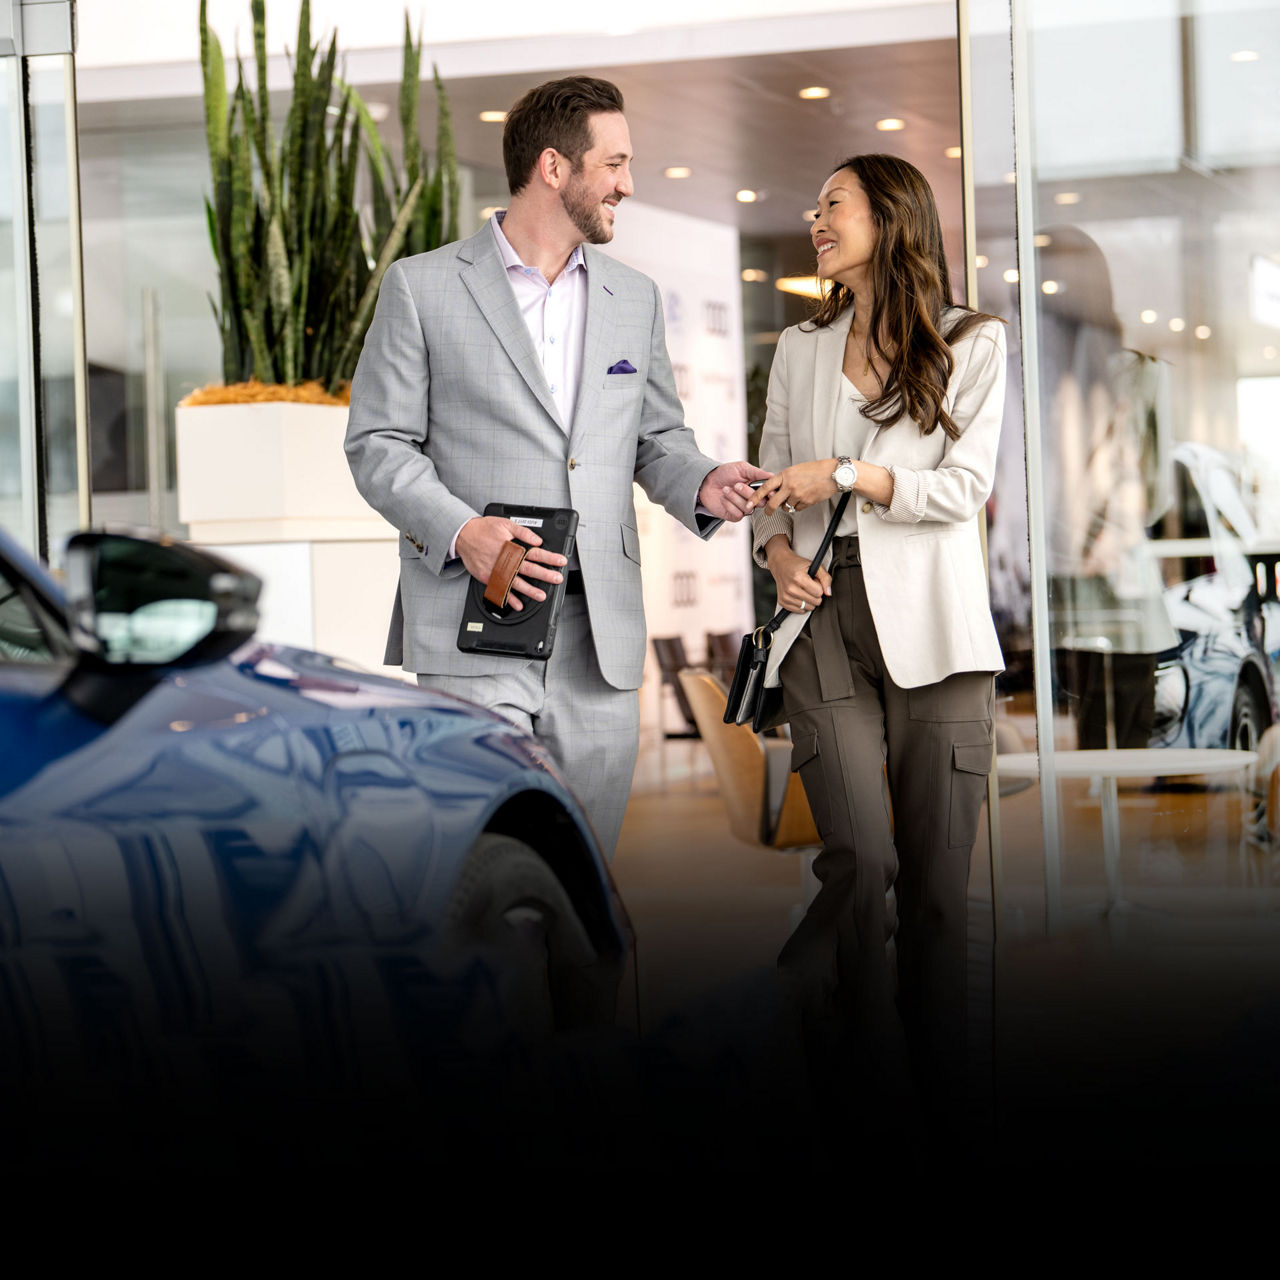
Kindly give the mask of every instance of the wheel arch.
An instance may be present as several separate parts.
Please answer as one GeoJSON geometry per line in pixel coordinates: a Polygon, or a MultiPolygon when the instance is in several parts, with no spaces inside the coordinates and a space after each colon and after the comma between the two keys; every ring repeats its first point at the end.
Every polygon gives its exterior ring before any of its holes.
{"type": "Polygon", "coordinates": [[[601,877],[592,849],[575,821],[556,797],[547,792],[532,790],[515,793],[501,804],[484,825],[484,832],[510,836],[533,848],[547,863],[570,897],[593,944],[602,955],[620,956],[627,946],[625,921],[619,919],[606,878],[601,877]]]}

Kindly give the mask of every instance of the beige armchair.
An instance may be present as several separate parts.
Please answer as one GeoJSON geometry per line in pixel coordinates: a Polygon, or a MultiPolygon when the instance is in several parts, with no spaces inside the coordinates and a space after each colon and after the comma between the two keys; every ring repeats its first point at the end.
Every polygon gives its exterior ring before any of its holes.
{"type": "Polygon", "coordinates": [[[750,725],[725,724],[723,720],[727,699],[725,688],[714,676],[703,670],[683,669],[678,676],[704,744],[710,756],[732,833],[740,840],[781,850],[819,847],[821,843],[799,777],[790,771],[791,743],[788,738],[770,738],[753,731],[750,725]]]}

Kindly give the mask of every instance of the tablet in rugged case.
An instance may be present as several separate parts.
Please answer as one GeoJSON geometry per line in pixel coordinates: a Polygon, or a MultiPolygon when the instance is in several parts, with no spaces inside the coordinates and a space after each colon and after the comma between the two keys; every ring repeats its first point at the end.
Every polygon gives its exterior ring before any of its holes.
{"type": "MultiPolygon", "coordinates": [[[[497,607],[484,598],[485,585],[470,577],[457,643],[459,651],[501,655],[524,659],[547,660],[552,654],[559,615],[565,591],[565,580],[558,584],[542,583],[547,598],[540,602],[521,595],[522,610],[517,611],[507,606],[497,607]]],[[[579,516],[574,510],[523,506],[514,504],[489,503],[483,515],[503,517],[534,530],[542,540],[542,547],[571,559],[579,516]]]]}

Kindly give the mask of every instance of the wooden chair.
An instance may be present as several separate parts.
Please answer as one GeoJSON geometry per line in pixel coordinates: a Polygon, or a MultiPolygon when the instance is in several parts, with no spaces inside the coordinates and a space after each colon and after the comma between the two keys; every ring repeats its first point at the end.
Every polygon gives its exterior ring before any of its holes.
{"type": "Polygon", "coordinates": [[[777,849],[817,849],[821,843],[799,777],[790,771],[791,741],[785,738],[768,738],[753,731],[750,725],[725,724],[723,718],[727,700],[725,687],[708,671],[686,669],[679,672],[679,680],[712,763],[732,832],[740,840],[777,849]]]}
{"type": "Polygon", "coordinates": [[[658,720],[660,736],[660,756],[662,787],[666,790],[667,774],[666,749],[669,741],[696,741],[700,736],[698,726],[678,677],[679,671],[688,665],[683,640],[680,636],[651,638],[660,674],[658,720]],[[669,687],[673,692],[675,702],[683,723],[677,728],[668,728],[668,714],[663,690],[669,687]]]}
{"type": "Polygon", "coordinates": [[[706,632],[706,666],[727,689],[731,683],[742,641],[742,632],[718,633],[706,632]]]}

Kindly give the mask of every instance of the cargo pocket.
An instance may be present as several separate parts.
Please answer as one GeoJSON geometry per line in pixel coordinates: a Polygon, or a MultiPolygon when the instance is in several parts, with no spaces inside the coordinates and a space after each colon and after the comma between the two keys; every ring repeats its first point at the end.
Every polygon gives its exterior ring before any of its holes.
{"type": "Polygon", "coordinates": [[[970,744],[953,744],[948,847],[970,846],[974,841],[983,802],[986,796],[987,781],[992,765],[993,745],[989,742],[970,744]]]}
{"type": "Polygon", "coordinates": [[[792,747],[791,770],[800,775],[816,829],[825,837],[829,829],[829,807],[828,788],[824,777],[819,745],[819,736],[816,730],[798,730],[792,725],[792,747]]]}

